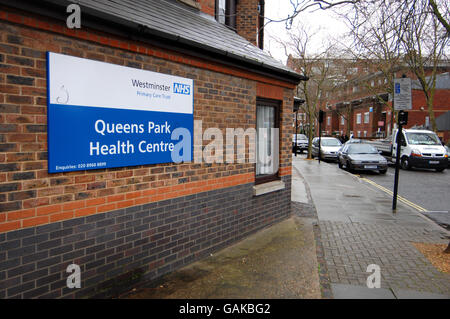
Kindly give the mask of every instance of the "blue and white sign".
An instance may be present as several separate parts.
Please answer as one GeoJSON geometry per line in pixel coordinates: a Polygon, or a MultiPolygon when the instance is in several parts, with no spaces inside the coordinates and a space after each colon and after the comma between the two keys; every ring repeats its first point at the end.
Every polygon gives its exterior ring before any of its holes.
{"type": "Polygon", "coordinates": [[[411,82],[411,78],[398,78],[394,80],[394,93],[393,98],[394,110],[412,110],[411,82]]]}
{"type": "MultiPolygon", "coordinates": [[[[190,135],[188,145],[192,146],[193,132],[193,80],[185,78],[163,74],[70,56],[47,52],[48,106],[48,131],[49,165],[48,169],[49,173],[117,167],[173,162],[172,153],[184,136],[190,135]],[[179,134],[180,129],[191,134],[179,134]]],[[[188,148],[187,153],[182,158],[192,160],[192,147],[188,148]]]]}

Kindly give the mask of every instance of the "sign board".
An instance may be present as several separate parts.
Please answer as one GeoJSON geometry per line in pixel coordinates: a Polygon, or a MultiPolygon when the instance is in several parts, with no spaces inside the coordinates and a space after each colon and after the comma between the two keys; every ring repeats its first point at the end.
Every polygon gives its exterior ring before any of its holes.
{"type": "Polygon", "coordinates": [[[178,142],[183,139],[177,134],[172,134],[176,128],[180,128],[189,133],[189,151],[188,158],[192,159],[193,123],[193,80],[189,79],[70,56],[47,52],[48,117],[48,169],[50,173],[140,165],[173,162],[171,154],[178,142]]]}
{"type": "Polygon", "coordinates": [[[383,127],[384,125],[384,121],[378,121],[378,125],[379,127],[383,127]]]}
{"type": "Polygon", "coordinates": [[[412,110],[411,85],[411,78],[400,78],[398,79],[394,79],[394,95],[393,100],[394,106],[394,110],[412,110]]]}

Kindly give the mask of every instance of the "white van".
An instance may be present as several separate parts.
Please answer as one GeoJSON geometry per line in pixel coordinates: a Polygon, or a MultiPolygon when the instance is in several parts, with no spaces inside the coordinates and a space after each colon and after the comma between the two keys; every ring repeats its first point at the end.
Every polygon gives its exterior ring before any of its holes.
{"type": "MultiPolygon", "coordinates": [[[[403,169],[411,169],[412,167],[436,169],[439,173],[448,167],[448,156],[444,147],[435,133],[431,131],[427,130],[404,129],[400,137],[401,147],[400,164],[403,169]]],[[[392,158],[395,163],[397,151],[397,134],[398,130],[394,130],[392,137],[392,158]]]]}

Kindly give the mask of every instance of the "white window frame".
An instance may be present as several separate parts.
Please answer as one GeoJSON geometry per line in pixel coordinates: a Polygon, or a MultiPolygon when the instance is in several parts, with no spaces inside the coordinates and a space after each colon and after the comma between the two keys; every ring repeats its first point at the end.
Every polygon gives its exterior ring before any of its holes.
{"type": "Polygon", "coordinates": [[[365,112],[364,115],[364,124],[368,124],[370,121],[370,112],[365,112]]]}
{"type": "Polygon", "coordinates": [[[356,124],[361,124],[361,113],[357,113],[356,116],[356,124]]]}

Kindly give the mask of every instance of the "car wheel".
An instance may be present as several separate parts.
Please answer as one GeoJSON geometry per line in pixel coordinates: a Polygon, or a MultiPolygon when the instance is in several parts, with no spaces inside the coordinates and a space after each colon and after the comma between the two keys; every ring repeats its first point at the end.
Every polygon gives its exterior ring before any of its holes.
{"type": "Polygon", "coordinates": [[[353,173],[354,170],[353,169],[349,161],[347,161],[346,166],[347,170],[351,173],[353,173]]]}
{"type": "Polygon", "coordinates": [[[410,161],[409,163],[409,158],[406,156],[404,156],[401,160],[401,168],[405,170],[410,170],[411,168],[410,161]]]}
{"type": "Polygon", "coordinates": [[[388,169],[383,169],[385,170],[379,170],[379,173],[382,174],[386,174],[387,170],[388,169]]]}
{"type": "Polygon", "coordinates": [[[437,168],[436,170],[437,172],[441,172],[445,170],[445,168],[437,168]]]}

